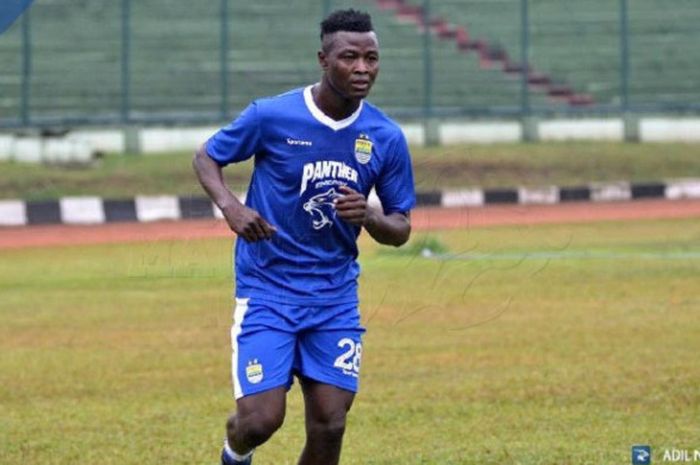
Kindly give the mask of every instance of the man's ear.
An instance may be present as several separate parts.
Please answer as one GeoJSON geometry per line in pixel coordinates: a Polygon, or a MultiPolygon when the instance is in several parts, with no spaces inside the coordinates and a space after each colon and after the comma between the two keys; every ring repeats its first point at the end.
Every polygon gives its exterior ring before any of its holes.
{"type": "Polygon", "coordinates": [[[328,67],[328,63],[326,55],[322,49],[317,52],[318,62],[320,66],[323,71],[326,71],[328,67]]]}

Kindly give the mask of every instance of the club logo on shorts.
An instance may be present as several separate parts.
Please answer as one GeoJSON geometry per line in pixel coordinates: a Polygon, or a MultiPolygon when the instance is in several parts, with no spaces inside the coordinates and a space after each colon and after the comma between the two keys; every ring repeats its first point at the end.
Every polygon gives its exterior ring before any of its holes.
{"type": "Polygon", "coordinates": [[[263,369],[262,364],[259,363],[257,359],[252,359],[254,360],[249,360],[246,369],[246,376],[248,380],[251,384],[257,384],[261,382],[263,378],[263,369]]]}
{"type": "Polygon", "coordinates": [[[361,133],[358,137],[355,142],[355,157],[358,162],[362,164],[367,164],[370,160],[372,155],[372,151],[373,143],[369,139],[369,137],[365,134],[361,133]]]}

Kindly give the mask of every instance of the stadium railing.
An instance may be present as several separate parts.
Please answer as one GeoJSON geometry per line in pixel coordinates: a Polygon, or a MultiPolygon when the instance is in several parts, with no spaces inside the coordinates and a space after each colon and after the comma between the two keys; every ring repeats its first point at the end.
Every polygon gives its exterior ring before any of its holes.
{"type": "Polygon", "coordinates": [[[0,127],[21,127],[87,124],[206,123],[229,119],[254,98],[314,82],[320,73],[314,56],[318,46],[318,21],[333,8],[350,6],[371,12],[381,41],[382,71],[371,99],[395,116],[414,118],[449,116],[496,116],[621,114],[640,112],[700,113],[700,54],[699,41],[700,1],[674,0],[672,9],[662,0],[403,0],[297,0],[257,2],[222,0],[194,3],[183,0],[35,0],[33,5],[0,39],[0,127]]]}

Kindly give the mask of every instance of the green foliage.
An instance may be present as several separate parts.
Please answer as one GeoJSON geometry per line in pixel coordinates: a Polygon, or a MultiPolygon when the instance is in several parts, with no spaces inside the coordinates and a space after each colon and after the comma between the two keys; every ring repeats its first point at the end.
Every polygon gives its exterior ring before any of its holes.
{"type": "MultiPolygon", "coordinates": [[[[700,411],[698,352],[700,348],[700,300],[698,296],[700,225],[698,219],[488,228],[415,235],[414,244],[442,244],[451,252],[442,259],[411,254],[389,254],[363,236],[361,295],[366,334],[361,391],[351,412],[342,463],[349,465],[490,464],[554,465],[628,463],[631,444],[649,443],[657,453],[664,447],[693,447],[700,434],[697,421],[700,411]]],[[[230,240],[193,240],[189,241],[7,250],[0,257],[0,464],[111,465],[216,463],[226,416],[234,404],[230,394],[228,333],[232,308],[230,240]]],[[[257,452],[258,463],[294,464],[303,443],[303,414],[300,391],[295,386],[289,394],[288,417],[282,430],[257,452]]]]}

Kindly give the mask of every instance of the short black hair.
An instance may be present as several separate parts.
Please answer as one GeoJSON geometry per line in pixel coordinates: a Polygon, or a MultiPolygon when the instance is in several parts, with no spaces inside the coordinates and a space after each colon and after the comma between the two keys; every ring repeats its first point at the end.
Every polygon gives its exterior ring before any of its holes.
{"type": "Polygon", "coordinates": [[[352,9],[338,10],[333,12],[325,19],[320,23],[321,29],[320,37],[323,39],[324,35],[331,34],[339,31],[358,32],[369,32],[373,31],[371,17],[368,13],[359,11],[352,9]]]}

